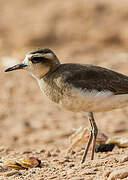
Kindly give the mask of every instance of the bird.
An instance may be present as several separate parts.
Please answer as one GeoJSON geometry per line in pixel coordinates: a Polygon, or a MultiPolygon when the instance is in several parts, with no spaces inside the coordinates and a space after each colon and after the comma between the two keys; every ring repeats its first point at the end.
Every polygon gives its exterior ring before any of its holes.
{"type": "Polygon", "coordinates": [[[89,64],[69,63],[61,63],[57,56],[51,49],[47,48],[40,48],[30,52],[26,55],[24,60],[19,64],[12,66],[5,70],[5,72],[22,69],[30,72],[32,76],[36,79],[42,92],[52,101],[58,104],[69,111],[76,112],[86,113],[90,123],[91,129],[89,138],[84,151],[81,163],[84,163],[90,146],[92,142],[91,160],[93,160],[95,151],[96,140],[98,132],[98,128],[94,117],[94,113],[101,112],[110,111],[115,109],[122,108],[128,105],[128,76],[112,70],[102,67],[89,64]]]}

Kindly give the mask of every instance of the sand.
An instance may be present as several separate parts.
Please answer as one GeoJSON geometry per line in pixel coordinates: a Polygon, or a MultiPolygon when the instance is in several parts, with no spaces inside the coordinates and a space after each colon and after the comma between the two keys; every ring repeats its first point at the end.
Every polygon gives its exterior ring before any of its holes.
{"type": "MultiPolygon", "coordinates": [[[[5,1],[0,1],[1,14],[0,19],[0,75],[0,128],[0,158],[23,158],[33,156],[37,157],[41,160],[43,164],[41,168],[31,168],[27,170],[22,170],[8,169],[4,170],[0,167],[0,180],[8,179],[13,180],[17,179],[34,180],[56,179],[57,180],[69,179],[73,180],[118,179],[120,173],[124,173],[123,178],[127,179],[127,164],[128,148],[117,148],[116,146],[112,152],[102,153],[96,153],[94,162],[90,160],[91,153],[89,152],[86,162],[82,165],[80,162],[83,152],[83,148],[79,151],[72,150],[68,140],[74,129],[89,126],[88,120],[83,114],[70,112],[63,109],[49,100],[41,92],[36,81],[27,72],[17,71],[9,73],[4,73],[4,70],[11,65],[20,62],[24,57],[25,53],[32,49],[39,47],[48,47],[54,50],[62,62],[88,63],[106,67],[128,75],[128,34],[127,30],[128,12],[127,14],[128,4],[128,0],[118,1],[114,0],[108,1],[98,1],[94,0],[90,2],[89,0],[69,1],[61,1],[57,0],[51,1],[37,1],[31,0],[27,1],[23,0],[5,1]],[[115,170],[124,170],[116,173],[115,170]]],[[[111,136],[116,136],[128,138],[128,108],[108,112],[95,114],[96,120],[99,130],[111,136]]]]}

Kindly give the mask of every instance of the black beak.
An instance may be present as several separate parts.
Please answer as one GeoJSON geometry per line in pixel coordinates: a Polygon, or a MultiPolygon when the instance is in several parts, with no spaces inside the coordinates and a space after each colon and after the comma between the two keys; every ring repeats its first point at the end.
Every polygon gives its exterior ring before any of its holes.
{"type": "Polygon", "coordinates": [[[5,72],[7,72],[15,70],[22,69],[27,66],[28,65],[26,65],[22,63],[20,64],[18,64],[5,70],[5,72]]]}

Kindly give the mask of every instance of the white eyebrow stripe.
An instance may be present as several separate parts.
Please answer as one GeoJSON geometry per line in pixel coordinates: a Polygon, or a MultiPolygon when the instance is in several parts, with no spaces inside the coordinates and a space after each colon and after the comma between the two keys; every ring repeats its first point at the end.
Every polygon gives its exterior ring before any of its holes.
{"type": "Polygon", "coordinates": [[[28,61],[32,56],[33,55],[30,54],[26,55],[26,56],[23,62],[24,64],[28,65],[28,61]]]}
{"type": "Polygon", "coordinates": [[[29,55],[26,55],[25,59],[29,59],[34,55],[31,54],[27,54],[29,55]]]}
{"type": "Polygon", "coordinates": [[[43,55],[42,56],[42,57],[50,59],[54,59],[52,58],[54,57],[52,53],[47,53],[43,55]]]}

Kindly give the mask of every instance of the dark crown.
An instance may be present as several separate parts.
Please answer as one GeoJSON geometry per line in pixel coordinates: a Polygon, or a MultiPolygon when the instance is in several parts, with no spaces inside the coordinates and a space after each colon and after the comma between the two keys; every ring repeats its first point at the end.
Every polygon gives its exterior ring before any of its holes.
{"type": "Polygon", "coordinates": [[[30,52],[30,54],[42,53],[41,54],[51,53],[54,54],[53,51],[47,48],[40,48],[38,49],[30,52]]]}

